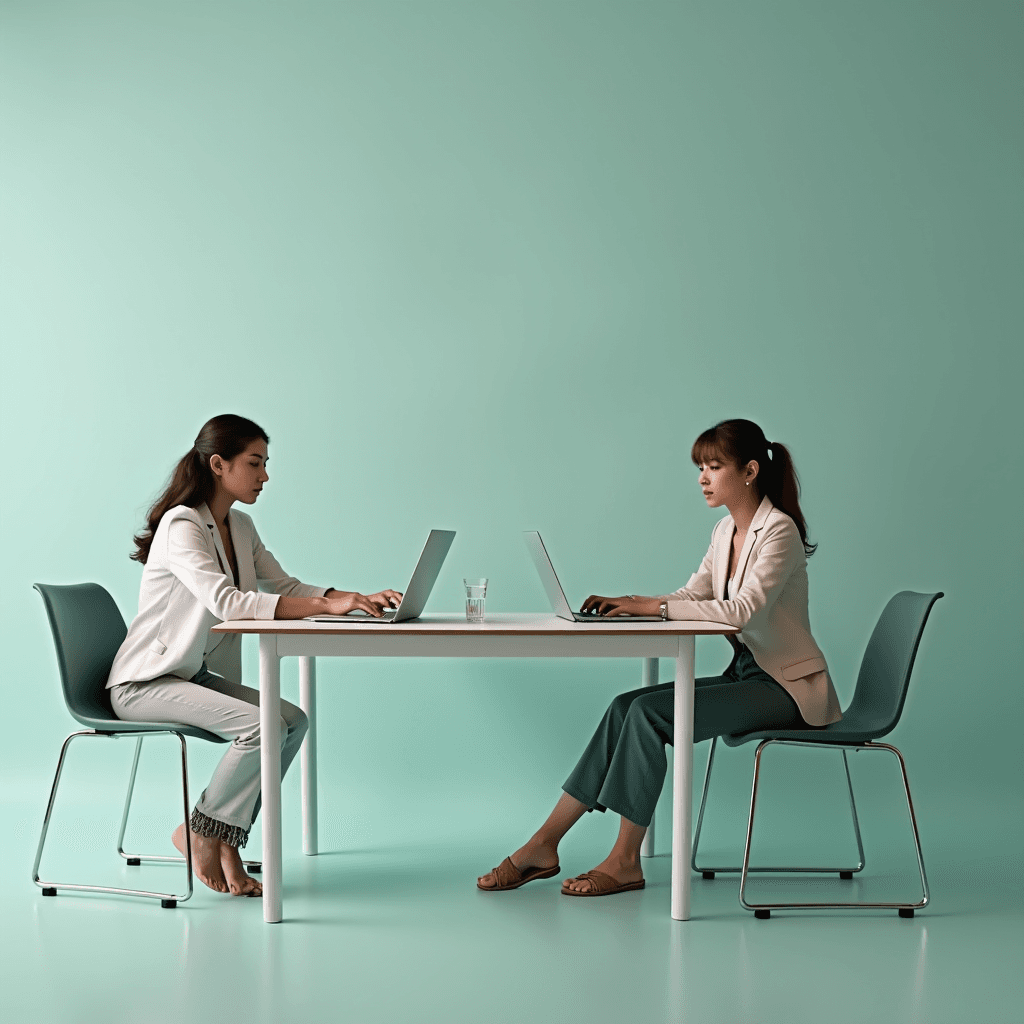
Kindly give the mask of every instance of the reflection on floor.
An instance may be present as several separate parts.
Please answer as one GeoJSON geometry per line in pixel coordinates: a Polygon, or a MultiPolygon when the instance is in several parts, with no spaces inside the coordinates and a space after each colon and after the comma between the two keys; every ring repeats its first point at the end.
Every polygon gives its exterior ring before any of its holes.
{"type": "MultiPolygon", "coordinates": [[[[137,1021],[153,1024],[215,1018],[245,1021],[341,1020],[364,1024],[383,1022],[597,1022],[612,1021],[777,1022],[1006,1022],[1024,1019],[1020,977],[1022,908],[1017,855],[964,858],[941,848],[928,862],[934,904],[911,921],[890,912],[785,913],[760,922],[738,906],[736,876],[694,881],[693,920],[674,924],[668,917],[669,858],[665,854],[646,862],[647,890],[593,901],[560,897],[558,877],[500,895],[477,892],[472,880],[508,852],[478,838],[456,851],[432,843],[330,851],[313,860],[285,851],[285,924],[264,927],[260,903],[201,891],[174,911],[142,900],[64,894],[44,899],[29,879],[37,816],[19,807],[16,825],[2,841],[4,871],[0,960],[11,1021],[137,1021]]],[[[50,866],[65,877],[175,885],[181,869],[156,866],[126,867],[101,844],[57,830],[50,866]]],[[[914,875],[875,873],[863,881],[765,881],[776,892],[906,891],[913,895],[914,875]]],[[[574,847],[569,871],[592,867],[602,849],[574,847]]]]}

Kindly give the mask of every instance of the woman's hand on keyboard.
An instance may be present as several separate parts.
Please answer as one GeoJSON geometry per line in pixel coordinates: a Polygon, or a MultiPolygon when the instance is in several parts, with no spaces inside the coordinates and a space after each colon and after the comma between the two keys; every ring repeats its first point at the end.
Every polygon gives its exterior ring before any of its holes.
{"type": "Polygon", "coordinates": [[[661,601],[657,598],[628,595],[613,597],[590,595],[580,608],[581,614],[591,614],[602,616],[658,615],[661,601]]]}

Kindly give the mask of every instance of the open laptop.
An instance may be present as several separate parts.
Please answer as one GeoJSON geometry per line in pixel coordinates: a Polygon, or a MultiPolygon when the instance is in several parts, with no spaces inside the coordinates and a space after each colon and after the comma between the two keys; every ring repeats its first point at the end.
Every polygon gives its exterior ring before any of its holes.
{"type": "Polygon", "coordinates": [[[355,621],[362,623],[384,623],[403,622],[418,618],[422,613],[455,536],[455,531],[431,530],[398,608],[384,610],[381,618],[358,613],[339,616],[331,615],[318,615],[306,617],[309,621],[322,622],[355,621]]]}
{"type": "Polygon", "coordinates": [[[581,623],[599,622],[603,624],[626,622],[662,622],[661,616],[608,616],[578,613],[573,611],[565,596],[539,532],[535,531],[524,531],[524,537],[553,610],[558,617],[581,623]]]}

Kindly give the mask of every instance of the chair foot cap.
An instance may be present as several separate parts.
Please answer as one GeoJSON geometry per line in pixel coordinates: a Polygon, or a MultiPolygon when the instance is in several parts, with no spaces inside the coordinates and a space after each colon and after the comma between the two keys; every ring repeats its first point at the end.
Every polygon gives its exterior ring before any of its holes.
{"type": "Polygon", "coordinates": [[[914,908],[899,908],[898,912],[900,917],[909,919],[914,917],[914,908]]]}
{"type": "Polygon", "coordinates": [[[714,880],[716,876],[714,871],[702,871],[702,878],[705,880],[714,880]]]}
{"type": "Polygon", "coordinates": [[[844,880],[852,880],[853,876],[853,871],[839,871],[839,877],[844,880]]]}
{"type": "Polygon", "coordinates": [[[175,909],[177,906],[177,900],[173,899],[161,899],[161,908],[166,909],[175,909]]]}
{"type": "Polygon", "coordinates": [[[771,915],[771,911],[767,909],[759,909],[754,911],[755,918],[764,920],[769,919],[771,915]]]}
{"type": "Polygon", "coordinates": [[[46,887],[41,890],[43,896],[50,897],[54,897],[58,894],[56,888],[50,887],[46,887]]]}
{"type": "Polygon", "coordinates": [[[141,858],[137,857],[130,857],[125,859],[128,866],[141,866],[141,858]]]}

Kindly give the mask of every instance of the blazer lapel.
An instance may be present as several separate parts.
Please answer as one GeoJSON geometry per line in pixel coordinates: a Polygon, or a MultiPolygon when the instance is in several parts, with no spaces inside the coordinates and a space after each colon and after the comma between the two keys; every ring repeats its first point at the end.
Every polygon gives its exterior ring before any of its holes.
{"type": "Polygon", "coordinates": [[[219,530],[208,507],[205,503],[197,507],[196,511],[201,515],[206,525],[212,551],[216,556],[223,572],[230,580],[231,576],[230,564],[223,545],[219,530]]]}
{"type": "Polygon", "coordinates": [[[713,559],[713,594],[716,599],[724,600],[731,549],[731,544],[735,526],[732,516],[728,516],[719,528],[724,539],[715,544],[713,559]]]}
{"type": "Polygon", "coordinates": [[[229,511],[229,520],[239,575],[238,590],[246,592],[258,590],[252,552],[253,548],[249,525],[243,517],[236,517],[229,511]]]}
{"type": "Polygon", "coordinates": [[[736,573],[736,586],[733,593],[738,591],[752,547],[756,540],[757,535],[764,526],[768,516],[774,507],[769,498],[764,496],[759,506],[748,530],[738,559],[736,573]]]}

